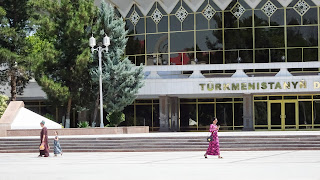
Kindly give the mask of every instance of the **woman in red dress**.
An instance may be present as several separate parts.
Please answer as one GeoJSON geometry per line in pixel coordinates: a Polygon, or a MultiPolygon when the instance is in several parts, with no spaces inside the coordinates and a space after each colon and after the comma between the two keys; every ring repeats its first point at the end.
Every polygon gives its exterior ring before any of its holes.
{"type": "Polygon", "coordinates": [[[40,146],[44,146],[44,148],[42,151],[40,147],[39,149],[40,153],[39,157],[43,157],[41,156],[48,157],[49,155],[49,150],[50,148],[48,142],[48,134],[47,127],[43,126],[45,125],[45,121],[42,121],[40,124],[40,125],[42,128],[40,135],[40,138],[41,142],[40,146]]]}
{"type": "Polygon", "coordinates": [[[205,158],[207,158],[207,155],[217,155],[219,159],[220,158],[223,158],[220,155],[220,150],[218,134],[219,128],[221,127],[216,125],[218,121],[217,118],[213,118],[213,124],[210,125],[210,129],[209,130],[211,133],[212,139],[209,143],[209,146],[205,154],[204,155],[205,158]]]}

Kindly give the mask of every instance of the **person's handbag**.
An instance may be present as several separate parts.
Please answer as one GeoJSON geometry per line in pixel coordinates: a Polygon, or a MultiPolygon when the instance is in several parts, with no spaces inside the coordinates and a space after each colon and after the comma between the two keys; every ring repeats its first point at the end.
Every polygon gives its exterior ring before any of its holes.
{"type": "Polygon", "coordinates": [[[44,150],[45,148],[43,144],[42,143],[39,147],[39,150],[44,150]]]}
{"type": "Polygon", "coordinates": [[[213,135],[212,134],[208,137],[207,138],[207,142],[211,142],[213,139],[213,135]]]}

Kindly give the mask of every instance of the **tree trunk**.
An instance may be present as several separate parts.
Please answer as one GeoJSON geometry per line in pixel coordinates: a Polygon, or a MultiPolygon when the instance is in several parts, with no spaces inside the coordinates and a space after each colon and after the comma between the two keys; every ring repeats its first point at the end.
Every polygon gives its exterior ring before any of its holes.
{"type": "Polygon", "coordinates": [[[92,123],[95,122],[96,124],[96,119],[98,112],[99,104],[99,100],[100,96],[99,98],[99,93],[97,93],[97,98],[96,99],[94,111],[93,116],[92,123]]]}
{"type": "Polygon", "coordinates": [[[10,78],[11,92],[11,101],[16,101],[17,92],[16,89],[16,72],[15,70],[11,70],[10,74],[10,78]]]}
{"type": "Polygon", "coordinates": [[[66,119],[69,119],[69,122],[71,125],[70,121],[71,107],[72,103],[72,99],[70,97],[68,100],[67,111],[66,115],[66,119]]]}

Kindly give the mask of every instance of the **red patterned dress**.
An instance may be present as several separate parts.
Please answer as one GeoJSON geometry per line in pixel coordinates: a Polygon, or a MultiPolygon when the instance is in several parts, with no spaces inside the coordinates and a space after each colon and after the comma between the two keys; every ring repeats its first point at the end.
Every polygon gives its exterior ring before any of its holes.
{"type": "Polygon", "coordinates": [[[215,125],[211,124],[210,127],[209,131],[210,131],[213,138],[212,137],[212,141],[209,142],[209,146],[206,152],[207,155],[220,155],[220,151],[219,140],[217,133],[218,133],[218,129],[217,125],[215,125]]]}

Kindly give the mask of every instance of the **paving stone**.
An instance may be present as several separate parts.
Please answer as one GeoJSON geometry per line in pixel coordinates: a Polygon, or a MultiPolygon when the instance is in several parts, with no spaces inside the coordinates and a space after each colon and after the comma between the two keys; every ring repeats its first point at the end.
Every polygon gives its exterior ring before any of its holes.
{"type": "Polygon", "coordinates": [[[320,151],[220,151],[224,159],[219,159],[215,156],[209,156],[207,160],[203,157],[204,151],[194,151],[190,152],[137,152],[83,153],[65,153],[61,156],[55,157],[51,156],[47,158],[38,158],[36,154],[32,153],[0,154],[0,180],[33,180],[37,179],[56,180],[84,180],[99,179],[122,180],[162,180],[166,179],[171,180],[217,179],[226,180],[285,180],[283,179],[320,180],[319,170],[320,166],[320,151]]]}

